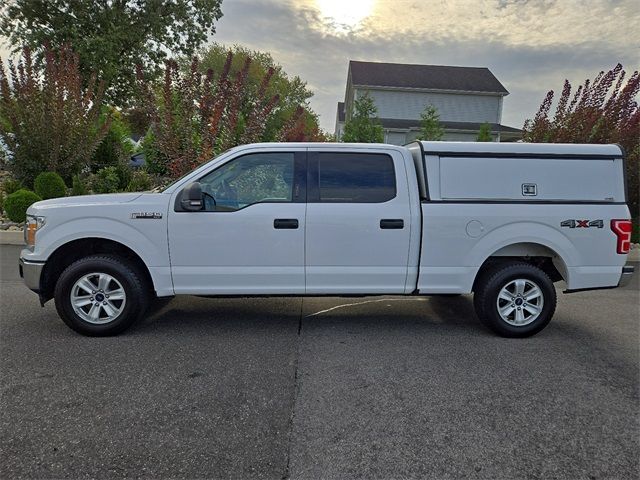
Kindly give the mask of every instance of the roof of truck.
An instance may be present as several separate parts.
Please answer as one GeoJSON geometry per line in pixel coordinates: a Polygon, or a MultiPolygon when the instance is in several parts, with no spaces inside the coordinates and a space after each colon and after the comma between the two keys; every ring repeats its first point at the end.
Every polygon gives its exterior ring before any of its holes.
{"type": "Polygon", "coordinates": [[[386,63],[355,61],[351,60],[349,64],[352,84],[362,86],[454,91],[496,93],[504,96],[509,93],[506,89],[487,67],[471,67],[386,63]]]}
{"type": "Polygon", "coordinates": [[[421,144],[425,154],[451,154],[448,156],[480,156],[484,157],[494,155],[508,157],[512,155],[537,156],[600,157],[619,158],[625,155],[622,147],[616,144],[571,144],[549,143],[497,142],[478,142],[418,141],[402,146],[379,143],[308,142],[267,142],[242,145],[232,148],[226,153],[259,148],[284,149],[303,149],[307,148],[334,149],[342,150],[351,148],[362,149],[380,148],[393,149],[400,149],[421,144]]]}
{"type": "Polygon", "coordinates": [[[421,141],[425,154],[452,154],[452,156],[460,156],[464,154],[487,156],[494,154],[501,156],[509,156],[510,154],[521,155],[566,156],[575,156],[619,158],[625,155],[622,147],[616,144],[572,144],[550,143],[532,143],[516,142],[512,143],[486,142],[454,142],[432,141],[421,141]]]}

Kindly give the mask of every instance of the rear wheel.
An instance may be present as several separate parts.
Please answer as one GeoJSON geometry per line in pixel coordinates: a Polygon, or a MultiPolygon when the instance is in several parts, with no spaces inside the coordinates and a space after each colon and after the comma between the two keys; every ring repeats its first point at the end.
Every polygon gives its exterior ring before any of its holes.
{"type": "Polygon", "coordinates": [[[145,312],[149,299],[148,289],[144,286],[144,277],[124,259],[113,255],[94,255],[78,260],[65,269],[58,279],[55,290],[55,300],[56,308],[60,316],[69,327],[82,334],[92,336],[104,336],[118,334],[128,328],[145,312]]]}
{"type": "Polygon", "coordinates": [[[552,281],[541,269],[526,263],[505,263],[490,269],[479,280],[474,293],[474,303],[477,315],[483,323],[500,335],[507,337],[525,337],[533,335],[542,330],[550,321],[554,313],[556,305],[556,292],[552,281]]]}

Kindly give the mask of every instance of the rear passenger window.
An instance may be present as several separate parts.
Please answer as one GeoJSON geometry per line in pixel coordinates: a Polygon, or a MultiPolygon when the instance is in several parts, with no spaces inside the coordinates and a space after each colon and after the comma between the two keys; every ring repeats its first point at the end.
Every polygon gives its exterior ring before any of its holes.
{"type": "Polygon", "coordinates": [[[349,203],[379,203],[388,201],[396,196],[396,185],[393,161],[390,156],[382,154],[370,154],[318,153],[319,195],[320,202],[349,203]]]}

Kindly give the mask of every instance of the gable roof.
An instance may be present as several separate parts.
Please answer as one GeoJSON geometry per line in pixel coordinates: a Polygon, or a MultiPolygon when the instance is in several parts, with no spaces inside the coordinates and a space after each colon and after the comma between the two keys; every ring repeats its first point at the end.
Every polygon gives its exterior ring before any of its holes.
{"type": "Polygon", "coordinates": [[[494,93],[505,95],[509,93],[488,68],[480,67],[467,67],[432,65],[404,64],[350,61],[349,67],[352,84],[360,86],[403,88],[494,93]]]}

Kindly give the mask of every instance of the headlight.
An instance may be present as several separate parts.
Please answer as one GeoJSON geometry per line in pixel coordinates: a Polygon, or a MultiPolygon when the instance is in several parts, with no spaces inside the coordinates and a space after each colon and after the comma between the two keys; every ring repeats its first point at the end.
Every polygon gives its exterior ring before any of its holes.
{"type": "Polygon", "coordinates": [[[27,215],[24,230],[24,239],[27,246],[32,247],[35,245],[36,232],[45,225],[45,217],[39,216],[27,215]]]}

